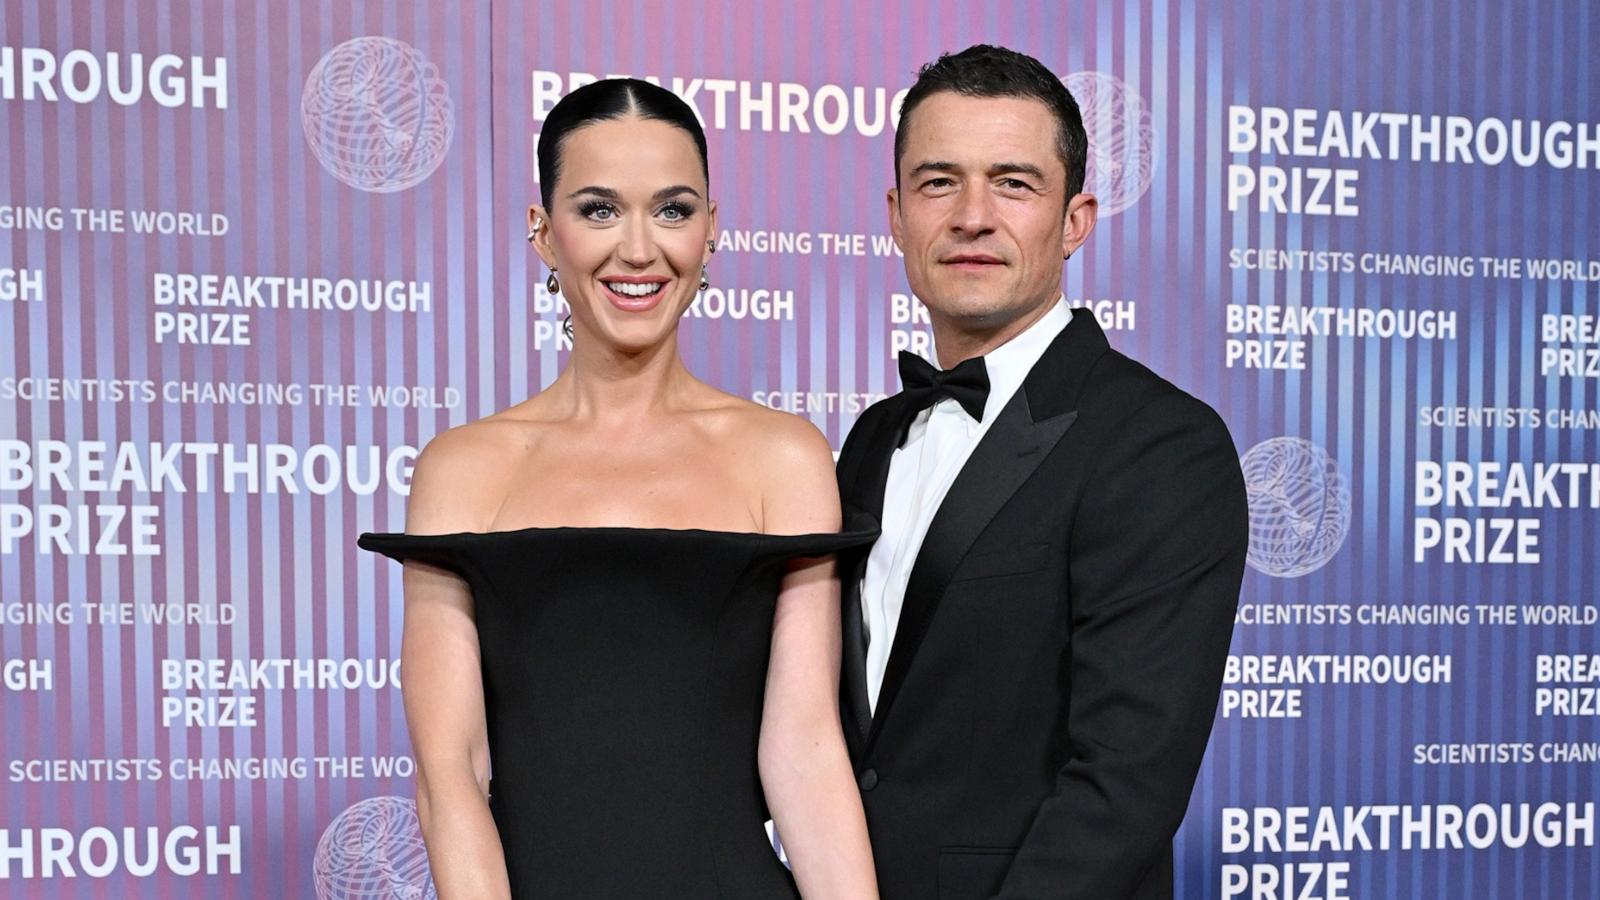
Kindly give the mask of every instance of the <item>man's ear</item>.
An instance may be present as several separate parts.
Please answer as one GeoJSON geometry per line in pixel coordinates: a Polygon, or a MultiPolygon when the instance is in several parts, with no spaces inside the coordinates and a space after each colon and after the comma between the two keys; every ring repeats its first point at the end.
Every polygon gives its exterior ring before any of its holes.
{"type": "Polygon", "coordinates": [[[896,246],[903,252],[904,248],[902,237],[902,224],[899,200],[899,187],[894,187],[887,190],[886,197],[891,234],[896,246]]]}
{"type": "Polygon", "coordinates": [[[1062,237],[1062,251],[1064,259],[1074,254],[1087,240],[1097,221],[1098,209],[1097,198],[1091,193],[1078,193],[1069,200],[1063,222],[1062,237]]]}

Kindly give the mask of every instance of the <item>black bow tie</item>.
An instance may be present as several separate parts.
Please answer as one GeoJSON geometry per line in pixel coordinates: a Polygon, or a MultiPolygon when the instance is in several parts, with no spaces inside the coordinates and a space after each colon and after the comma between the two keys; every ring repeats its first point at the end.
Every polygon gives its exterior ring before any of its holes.
{"type": "Polygon", "coordinates": [[[949,370],[941,370],[919,356],[908,351],[901,351],[897,360],[906,404],[907,421],[902,427],[900,442],[904,442],[906,429],[917,413],[944,398],[954,399],[974,421],[981,422],[990,389],[989,377],[983,357],[975,357],[964,361],[949,370]]]}

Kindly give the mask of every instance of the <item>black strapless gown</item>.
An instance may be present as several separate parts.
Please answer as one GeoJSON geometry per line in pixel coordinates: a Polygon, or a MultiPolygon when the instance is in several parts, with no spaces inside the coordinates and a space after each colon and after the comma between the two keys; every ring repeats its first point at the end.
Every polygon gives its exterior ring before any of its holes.
{"type": "Polygon", "coordinates": [[[576,527],[433,535],[364,533],[358,546],[400,560],[411,558],[458,572],[472,589],[481,653],[492,775],[489,803],[502,843],[515,898],[794,898],[793,880],[774,854],[762,824],[769,818],[758,778],[756,749],[776,599],[786,560],[865,546],[877,535],[874,529],[790,536],[714,531],[609,527],[576,527]]]}

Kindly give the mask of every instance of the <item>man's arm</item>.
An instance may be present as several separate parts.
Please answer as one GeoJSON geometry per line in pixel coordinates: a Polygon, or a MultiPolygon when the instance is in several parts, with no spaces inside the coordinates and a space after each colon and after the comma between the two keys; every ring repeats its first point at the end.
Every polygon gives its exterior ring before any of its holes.
{"type": "Polygon", "coordinates": [[[1184,815],[1212,725],[1242,577],[1248,533],[1247,504],[1236,451],[1224,424],[1208,407],[1186,395],[1172,392],[1153,401],[1123,422],[1099,454],[1071,535],[1071,608],[1069,758],[1058,773],[1055,789],[1041,806],[1001,889],[1001,898],[1116,898],[1130,895],[1167,848],[1184,815]]]}

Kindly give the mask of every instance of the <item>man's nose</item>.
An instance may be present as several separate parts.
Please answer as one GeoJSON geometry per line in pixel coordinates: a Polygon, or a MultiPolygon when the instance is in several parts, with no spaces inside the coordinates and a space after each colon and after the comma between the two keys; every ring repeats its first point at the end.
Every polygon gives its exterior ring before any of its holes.
{"type": "Polygon", "coordinates": [[[995,208],[992,195],[985,184],[965,186],[960,193],[951,223],[952,231],[970,236],[982,235],[993,231],[995,227],[995,208]]]}

